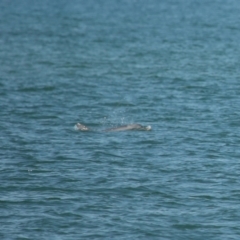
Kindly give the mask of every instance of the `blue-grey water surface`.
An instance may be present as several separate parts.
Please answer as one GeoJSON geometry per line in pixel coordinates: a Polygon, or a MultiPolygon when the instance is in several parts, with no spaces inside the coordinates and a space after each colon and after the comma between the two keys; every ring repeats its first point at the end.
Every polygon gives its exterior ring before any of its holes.
{"type": "Polygon", "coordinates": [[[60,1],[0,0],[0,210],[0,239],[9,239],[183,239],[240,239],[240,86],[240,2],[236,0],[148,0],[82,0],[60,1]],[[152,131],[136,131],[103,133],[102,129],[128,123],[138,123],[152,126],[152,131]],[[95,130],[88,132],[76,132],[73,125],[78,122],[84,123],[95,130]]]}

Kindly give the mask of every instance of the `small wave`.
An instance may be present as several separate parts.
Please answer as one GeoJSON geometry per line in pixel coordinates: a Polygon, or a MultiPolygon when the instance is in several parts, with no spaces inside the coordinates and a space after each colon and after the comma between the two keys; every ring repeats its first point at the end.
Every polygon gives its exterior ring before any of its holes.
{"type": "Polygon", "coordinates": [[[51,91],[55,90],[55,87],[53,86],[45,86],[41,87],[27,87],[19,89],[21,92],[30,92],[45,91],[51,91]]]}

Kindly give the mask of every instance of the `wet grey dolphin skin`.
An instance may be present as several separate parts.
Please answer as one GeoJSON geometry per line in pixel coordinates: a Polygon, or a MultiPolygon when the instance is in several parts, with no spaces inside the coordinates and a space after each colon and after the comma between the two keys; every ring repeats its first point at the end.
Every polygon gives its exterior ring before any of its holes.
{"type": "MultiPolygon", "coordinates": [[[[104,130],[104,132],[114,132],[121,131],[138,130],[143,130],[147,131],[151,130],[151,126],[143,126],[139,124],[127,124],[129,125],[124,125],[120,126],[107,129],[104,130]]],[[[90,129],[86,126],[80,123],[78,123],[75,125],[75,129],[77,130],[84,131],[89,131],[90,129]]]]}
{"type": "Polygon", "coordinates": [[[149,130],[152,128],[149,126],[145,127],[139,124],[127,124],[129,125],[125,125],[112,128],[106,129],[103,131],[108,132],[124,131],[133,130],[149,130]]]}

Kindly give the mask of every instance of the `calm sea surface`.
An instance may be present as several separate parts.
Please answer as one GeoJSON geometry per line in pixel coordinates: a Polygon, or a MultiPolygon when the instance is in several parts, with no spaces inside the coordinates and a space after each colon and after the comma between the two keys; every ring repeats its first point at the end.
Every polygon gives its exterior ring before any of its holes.
{"type": "Polygon", "coordinates": [[[240,44],[240,2],[236,0],[118,0],[82,0],[60,1],[0,0],[0,13],[0,239],[67,239],[175,239],[180,240],[193,239],[238,240],[240,236],[240,44]],[[152,126],[152,131],[138,131],[103,133],[102,129],[128,123],[138,123],[152,126]],[[95,130],[90,132],[76,132],[73,126],[78,122],[84,123],[95,130]]]}

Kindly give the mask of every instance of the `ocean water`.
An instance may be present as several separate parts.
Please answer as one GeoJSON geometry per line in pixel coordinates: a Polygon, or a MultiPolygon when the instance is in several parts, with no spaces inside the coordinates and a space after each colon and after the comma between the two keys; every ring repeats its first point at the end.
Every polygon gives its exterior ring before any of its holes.
{"type": "Polygon", "coordinates": [[[0,0],[0,210],[0,239],[143,239],[240,239],[240,179],[239,175],[240,169],[240,35],[239,22],[240,2],[236,0],[148,0],[88,0],[56,1],[0,0]],[[128,123],[138,123],[152,126],[152,131],[102,132],[102,129],[128,123]],[[73,127],[78,121],[94,129],[88,132],[76,132],[73,127]]]}

